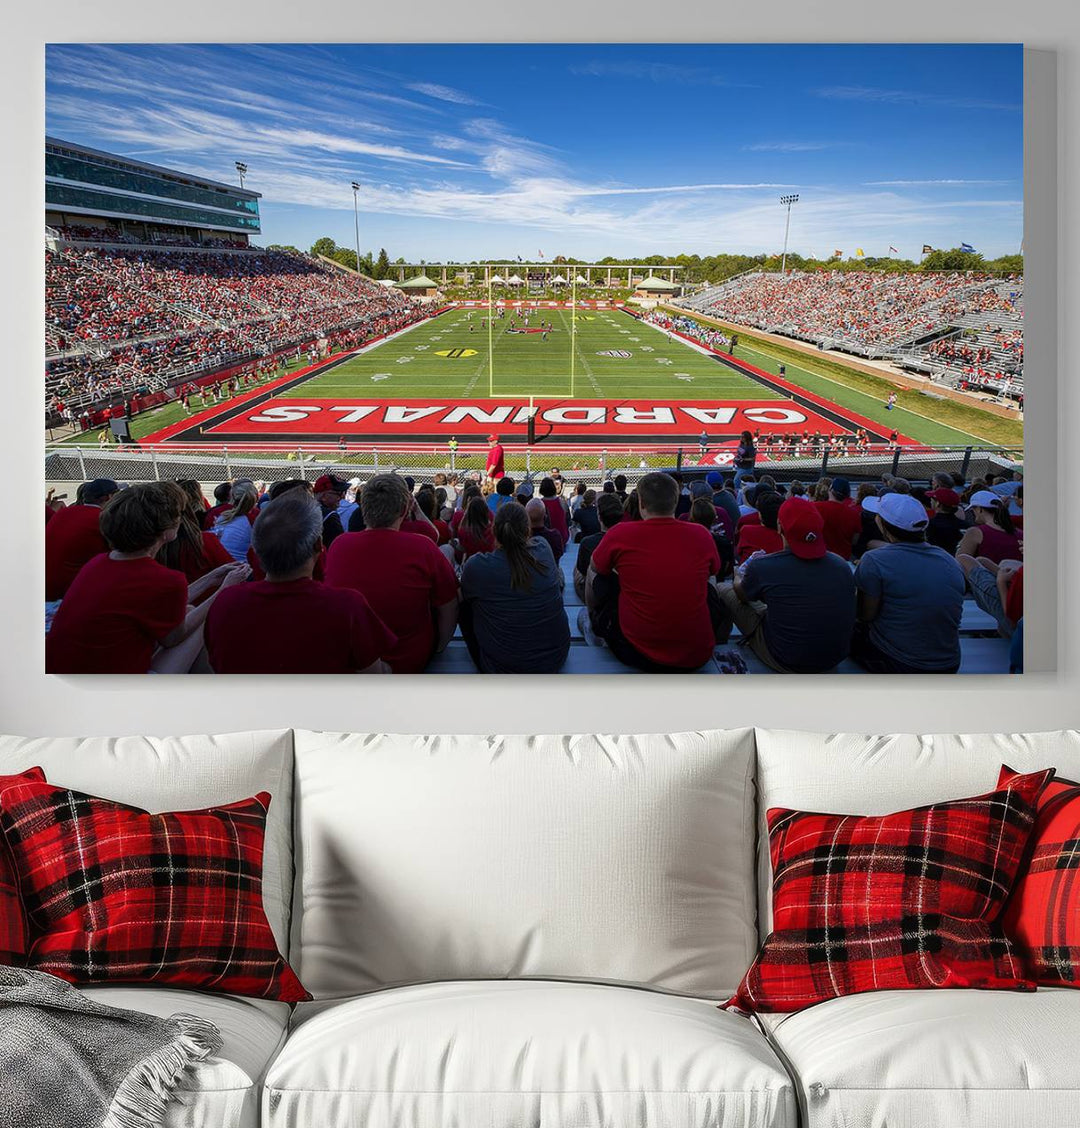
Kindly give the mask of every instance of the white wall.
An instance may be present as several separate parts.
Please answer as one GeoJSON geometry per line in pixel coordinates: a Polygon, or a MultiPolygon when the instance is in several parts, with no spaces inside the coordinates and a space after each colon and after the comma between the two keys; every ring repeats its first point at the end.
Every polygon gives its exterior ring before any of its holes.
{"type": "MultiPolygon", "coordinates": [[[[1063,1],[911,0],[884,8],[861,0],[776,0],[764,6],[734,5],[727,12],[713,0],[687,0],[679,5],[541,0],[522,7],[507,0],[476,0],[455,4],[418,0],[399,5],[273,2],[234,6],[195,0],[153,11],[143,2],[55,0],[47,6],[21,5],[5,21],[0,82],[4,137],[0,304],[5,319],[0,377],[4,391],[0,452],[4,517],[0,563],[0,731],[34,734],[172,733],[276,726],[411,731],[650,731],[752,724],[866,730],[1022,730],[1080,726],[1080,603],[1075,586],[1080,506],[1074,426],[1080,410],[1075,363],[1080,343],[1075,275],[1080,248],[1075,225],[1057,221],[1076,206],[1080,33],[1077,5],[1063,1]],[[869,679],[739,678],[336,679],[54,678],[44,676],[41,597],[41,383],[43,43],[50,40],[480,40],[511,40],[528,34],[588,42],[673,40],[1022,41],[1028,45],[1026,129],[1027,377],[1034,388],[1028,412],[1028,664],[1040,670],[1018,678],[869,679]]],[[[724,144],[722,120],[712,144],[724,144]]]]}

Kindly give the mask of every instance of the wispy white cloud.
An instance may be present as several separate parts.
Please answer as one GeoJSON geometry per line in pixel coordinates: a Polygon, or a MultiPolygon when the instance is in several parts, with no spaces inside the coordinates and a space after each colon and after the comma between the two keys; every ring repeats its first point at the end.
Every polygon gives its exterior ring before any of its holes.
{"type": "Polygon", "coordinates": [[[1010,180],[978,179],[904,179],[863,182],[864,187],[954,187],[1006,185],[1015,182],[1010,180]]]}
{"type": "MultiPolygon", "coordinates": [[[[231,179],[234,158],[250,162],[250,185],[262,192],[267,241],[299,241],[290,226],[298,214],[337,237],[335,215],[352,231],[350,180],[361,182],[359,202],[372,230],[397,226],[403,254],[460,256],[498,251],[497,242],[528,231],[560,240],[566,253],[632,253],[777,249],[784,230],[776,193],[797,185],[756,179],[759,168],[746,157],[744,180],[718,180],[731,169],[688,152],[686,161],[605,164],[591,160],[588,132],[567,134],[567,152],[532,135],[531,118],[493,106],[480,112],[467,93],[369,67],[345,67],[335,44],[308,51],[256,44],[225,53],[211,48],[62,48],[48,58],[47,118],[52,132],[221,180],[231,179]],[[494,244],[481,251],[473,239],[494,244]],[[677,183],[648,183],[654,176],[677,183]]],[[[982,244],[976,217],[1013,229],[1020,215],[1020,201],[967,200],[965,189],[998,181],[880,181],[839,189],[818,173],[797,190],[804,196],[792,218],[792,246],[809,247],[948,244],[960,223],[982,244]],[[928,188],[949,187],[947,203],[927,205],[928,188]]],[[[626,60],[583,65],[585,74],[700,87],[726,85],[722,76],[704,68],[626,60]]],[[[810,134],[806,140],[786,140],[781,129],[764,127],[749,152],[809,152],[841,145],[810,134]]]]}
{"type": "Polygon", "coordinates": [[[793,141],[782,141],[760,142],[744,145],[742,151],[757,152],[812,152],[848,146],[850,142],[834,141],[823,141],[795,140],[793,141]]]}
{"type": "Polygon", "coordinates": [[[484,105],[481,101],[466,93],[451,87],[434,83],[421,82],[407,84],[408,89],[435,99],[461,105],[475,106],[484,105]]]}
{"type": "Polygon", "coordinates": [[[573,194],[580,196],[600,196],[679,193],[693,193],[713,190],[734,191],[738,190],[781,189],[794,186],[786,183],[758,182],[756,183],[708,183],[668,186],[638,187],[582,187],[575,189],[573,194]]]}
{"type": "Polygon", "coordinates": [[[827,99],[885,104],[955,109],[1003,111],[1013,111],[1022,109],[1021,105],[979,98],[936,94],[927,92],[881,88],[858,85],[836,85],[816,88],[809,91],[815,96],[827,99]]]}

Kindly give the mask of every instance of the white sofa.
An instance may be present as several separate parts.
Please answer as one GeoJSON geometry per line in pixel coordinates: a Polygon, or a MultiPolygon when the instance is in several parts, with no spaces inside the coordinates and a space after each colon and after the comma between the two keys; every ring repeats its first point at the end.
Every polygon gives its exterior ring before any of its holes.
{"type": "Polygon", "coordinates": [[[762,819],[769,806],[877,813],[988,790],[1003,761],[1020,770],[1055,765],[1064,776],[1080,777],[1080,732],[1000,736],[866,736],[739,730],[649,736],[439,737],[272,732],[166,739],[0,739],[0,774],[40,765],[54,782],[157,810],[190,808],[271,791],[263,898],[276,938],[315,1000],[298,1006],[146,986],[93,987],[102,1000],[155,1013],[194,1012],[217,1022],[225,1038],[221,1056],[194,1070],[169,1116],[170,1128],[792,1128],[1075,1128],[1080,1122],[1080,990],[880,992],[834,1000],[795,1014],[751,1020],[715,1007],[733,992],[770,921],[769,866],[762,819]]]}

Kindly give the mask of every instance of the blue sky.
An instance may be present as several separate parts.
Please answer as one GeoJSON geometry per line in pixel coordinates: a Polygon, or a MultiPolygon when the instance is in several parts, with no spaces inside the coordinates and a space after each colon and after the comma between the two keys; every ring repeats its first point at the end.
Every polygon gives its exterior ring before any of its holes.
{"type": "Polygon", "coordinates": [[[223,180],[235,181],[234,160],[249,164],[247,186],[262,192],[263,241],[307,246],[324,234],[349,247],[354,243],[351,179],[360,180],[361,249],[385,248],[412,261],[565,254],[577,256],[779,251],[783,240],[782,193],[800,193],[792,214],[790,248],[803,253],[886,254],[890,245],[916,259],[924,243],[947,247],[967,241],[989,257],[1018,251],[1022,238],[1022,50],[1017,45],[58,45],[47,48],[46,127],[51,135],[223,180]]]}

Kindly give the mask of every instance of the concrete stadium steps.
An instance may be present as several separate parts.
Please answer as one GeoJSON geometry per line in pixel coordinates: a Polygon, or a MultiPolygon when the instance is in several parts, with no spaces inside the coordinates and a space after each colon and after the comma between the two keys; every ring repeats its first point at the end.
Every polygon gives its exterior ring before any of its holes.
{"type": "MultiPolygon", "coordinates": [[[[571,645],[568,659],[561,672],[565,674],[637,674],[641,672],[623,665],[606,647],[589,645],[578,623],[582,604],[573,588],[573,571],[577,556],[577,545],[570,545],[559,562],[565,579],[563,601],[570,629],[571,645]]],[[[1007,673],[1009,641],[998,636],[996,621],[969,597],[964,602],[960,629],[962,659],[960,674],[1007,673]]],[[[477,674],[459,628],[445,651],[433,659],[425,672],[429,674],[477,674]]],[[[747,645],[740,645],[740,634],[736,626],[727,644],[716,647],[717,652],[734,651],[744,660],[750,674],[774,674],[747,645]]],[[[866,674],[865,670],[851,659],[847,659],[830,672],[840,674],[866,674]]],[[[698,670],[695,674],[723,674],[714,656],[698,670]]]]}

